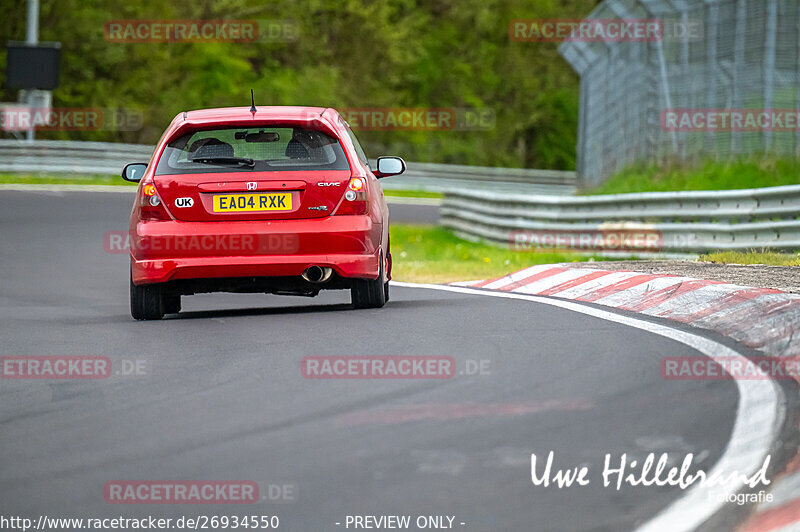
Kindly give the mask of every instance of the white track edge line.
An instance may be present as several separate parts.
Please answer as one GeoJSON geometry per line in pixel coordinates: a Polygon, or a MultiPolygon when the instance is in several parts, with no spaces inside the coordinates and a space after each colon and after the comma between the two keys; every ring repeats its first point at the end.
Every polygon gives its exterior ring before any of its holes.
{"type": "MultiPolygon", "coordinates": [[[[777,435],[785,416],[782,392],[773,380],[746,380],[735,378],[739,394],[739,403],[732,433],[724,451],[712,470],[705,472],[709,475],[737,472],[750,477],[761,468],[777,435]]],[[[627,316],[569,301],[524,294],[502,293],[464,287],[391,281],[392,286],[439,290],[465,294],[525,300],[558,307],[647,331],[684,344],[713,359],[720,357],[741,359],[742,364],[749,364],[749,360],[731,348],[699,335],[642,319],[627,316]]],[[[742,487],[741,481],[722,490],[696,484],[687,490],[683,496],[673,502],[636,530],[641,532],[664,531],[692,531],[699,527],[719,511],[727,502],[710,494],[735,493],[742,487]]]]}

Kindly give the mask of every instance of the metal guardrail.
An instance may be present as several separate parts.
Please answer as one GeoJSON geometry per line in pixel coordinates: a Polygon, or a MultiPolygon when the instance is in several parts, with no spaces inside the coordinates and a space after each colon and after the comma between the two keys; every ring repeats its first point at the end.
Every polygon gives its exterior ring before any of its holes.
{"type": "MultiPolygon", "coordinates": [[[[111,143],[72,141],[38,141],[31,143],[14,140],[0,140],[0,171],[118,175],[123,165],[129,162],[147,162],[152,154],[154,146],[111,143]]],[[[383,188],[440,191],[457,188],[516,191],[531,194],[572,194],[575,189],[575,173],[571,172],[467,166],[409,162],[407,171],[402,175],[382,180],[383,188]]]]}
{"type": "Polygon", "coordinates": [[[528,196],[480,191],[446,191],[441,210],[441,223],[467,238],[478,239],[519,248],[534,242],[551,242],[553,247],[586,251],[618,251],[602,237],[612,235],[618,245],[620,234],[658,235],[658,244],[640,239],[641,247],[624,249],[629,254],[656,252],[695,253],[716,250],[774,249],[779,250],[800,249],[800,185],[758,189],[719,191],[650,193],[574,197],[528,196]],[[600,242],[600,248],[590,247],[600,242]]]}
{"type": "Polygon", "coordinates": [[[119,175],[124,164],[131,162],[148,162],[153,152],[154,146],[114,143],[71,141],[43,141],[29,142],[13,140],[0,140],[0,171],[24,172],[94,174],[119,175]]]}
{"type": "MultiPolygon", "coordinates": [[[[761,248],[784,250],[800,249],[800,185],[746,190],[630,194],[598,196],[566,196],[574,191],[574,174],[566,172],[464,166],[409,162],[406,174],[381,180],[385,189],[416,189],[445,191],[445,197],[441,209],[441,222],[465,237],[514,246],[518,235],[546,235],[561,247],[588,251],[574,235],[603,235],[640,232],[659,235],[658,251],[680,253],[761,248]],[[558,235],[573,237],[557,240],[558,235]]],[[[0,171],[117,175],[126,162],[149,161],[153,146],[110,143],[66,141],[39,141],[31,143],[0,139],[0,171]]]]}

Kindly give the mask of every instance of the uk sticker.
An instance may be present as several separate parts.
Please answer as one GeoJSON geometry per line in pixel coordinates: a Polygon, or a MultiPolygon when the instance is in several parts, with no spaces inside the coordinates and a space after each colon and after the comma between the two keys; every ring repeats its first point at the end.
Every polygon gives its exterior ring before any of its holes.
{"type": "Polygon", "coordinates": [[[185,197],[183,198],[177,198],[175,201],[175,206],[179,208],[192,207],[194,204],[193,198],[189,197],[185,197]]]}

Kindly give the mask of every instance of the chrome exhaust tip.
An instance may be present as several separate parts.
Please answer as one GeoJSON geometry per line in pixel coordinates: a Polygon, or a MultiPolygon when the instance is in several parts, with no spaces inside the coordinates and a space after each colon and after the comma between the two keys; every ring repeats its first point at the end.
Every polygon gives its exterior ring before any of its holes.
{"type": "Polygon", "coordinates": [[[302,274],[302,278],[309,282],[316,284],[323,283],[329,280],[333,273],[332,267],[321,267],[316,265],[312,265],[305,270],[302,274]]]}

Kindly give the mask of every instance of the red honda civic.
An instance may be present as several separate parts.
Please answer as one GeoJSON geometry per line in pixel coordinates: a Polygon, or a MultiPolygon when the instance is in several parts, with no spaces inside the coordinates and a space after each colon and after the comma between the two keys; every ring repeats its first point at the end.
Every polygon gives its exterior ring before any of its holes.
{"type": "Polygon", "coordinates": [[[400,157],[379,157],[374,171],[348,124],[335,109],[307,107],[252,107],[188,111],[177,115],[160,140],[149,163],[129,163],[122,171],[124,180],[140,182],[130,219],[130,303],[133,319],[156,320],[181,310],[181,296],[211,292],[228,292],[315,296],[323,289],[349,289],[355,308],[380,308],[388,301],[391,270],[387,207],[378,178],[404,173],[405,163],[400,157]]]}

